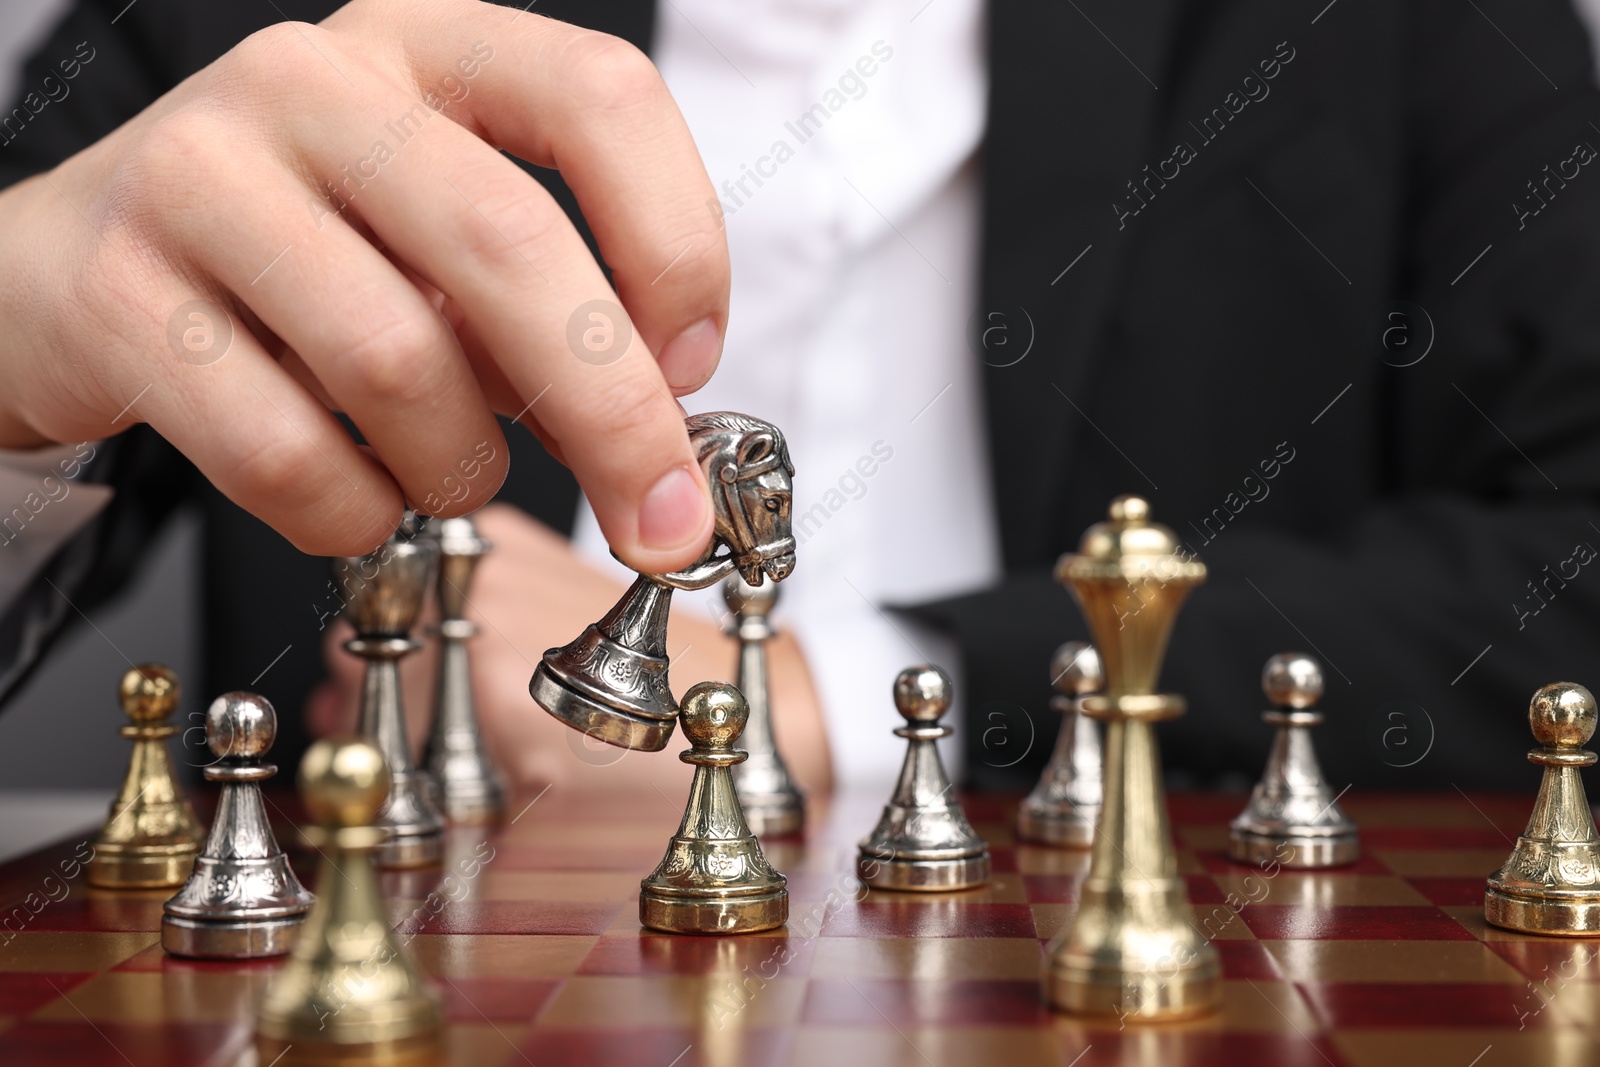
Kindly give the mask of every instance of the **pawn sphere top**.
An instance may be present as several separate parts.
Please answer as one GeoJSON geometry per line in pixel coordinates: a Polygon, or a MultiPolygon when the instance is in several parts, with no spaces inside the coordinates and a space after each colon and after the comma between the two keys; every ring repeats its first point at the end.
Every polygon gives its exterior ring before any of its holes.
{"type": "Polygon", "coordinates": [[[690,687],[680,702],[680,712],[684,733],[694,750],[729,751],[742,733],[748,720],[749,711],[747,701],[735,686],[726,682],[704,681],[690,687]]]}
{"type": "Polygon", "coordinates": [[[1110,521],[1139,525],[1149,522],[1150,512],[1150,505],[1145,499],[1136,495],[1122,495],[1112,501],[1109,508],[1110,521]]]}
{"type": "Polygon", "coordinates": [[[308,749],[301,763],[298,776],[300,792],[308,813],[321,825],[334,829],[372,825],[390,791],[390,773],[381,752],[364,738],[321,739],[308,749]]]}
{"type": "Polygon", "coordinates": [[[1105,688],[1103,668],[1098,652],[1092,644],[1072,640],[1059,646],[1052,657],[1050,671],[1052,684],[1060,692],[1069,696],[1077,696],[1097,692],[1105,688]]]}
{"type": "Polygon", "coordinates": [[[893,691],[896,708],[908,722],[929,724],[937,722],[948,710],[952,697],[952,684],[948,676],[939,668],[929,664],[904,669],[896,678],[893,691]]]}
{"type": "Polygon", "coordinates": [[[250,692],[236,691],[223,694],[212,702],[206,713],[205,730],[207,743],[212,753],[219,758],[255,759],[264,756],[270,749],[275,739],[277,725],[274,707],[263,697],[250,692]]]}
{"type": "Polygon", "coordinates": [[[724,583],[723,592],[726,605],[730,611],[739,616],[755,615],[760,616],[768,614],[774,605],[778,595],[778,582],[765,579],[760,586],[752,586],[736,571],[724,583]]]}
{"type": "Polygon", "coordinates": [[[176,674],[169,668],[159,664],[150,663],[137,666],[124,673],[119,686],[119,697],[124,714],[137,725],[153,725],[167,719],[177,707],[180,696],[180,688],[176,674]]]}
{"type": "Polygon", "coordinates": [[[1588,742],[1595,732],[1597,721],[1597,707],[1595,699],[1588,689],[1575,683],[1557,682],[1538,689],[1530,701],[1529,720],[1533,735],[1540,744],[1548,748],[1576,749],[1588,742]]]}
{"type": "Polygon", "coordinates": [[[1299,710],[1316,707],[1324,692],[1324,680],[1319,661],[1310,655],[1302,653],[1281,653],[1271,657],[1264,666],[1261,679],[1262,688],[1267,698],[1275,707],[1299,710]]]}

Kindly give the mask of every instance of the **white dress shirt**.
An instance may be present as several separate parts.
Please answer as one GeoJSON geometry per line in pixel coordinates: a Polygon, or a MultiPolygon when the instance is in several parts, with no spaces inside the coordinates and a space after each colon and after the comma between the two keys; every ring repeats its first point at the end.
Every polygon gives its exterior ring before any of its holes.
{"type": "MultiPolygon", "coordinates": [[[[1000,572],[976,357],[966,343],[977,290],[979,183],[977,152],[983,132],[987,82],[979,0],[692,0],[674,0],[659,7],[655,60],[686,118],[721,201],[732,258],[732,302],[722,364],[710,384],[685,402],[690,410],[738,409],[771,421],[785,432],[796,468],[794,515],[799,548],[796,572],[782,584],[777,621],[801,642],[822,702],[836,777],[843,784],[891,780],[905,751],[890,693],[894,675],[904,667],[931,660],[958,678],[955,650],[940,636],[883,610],[881,605],[926,600],[991,583],[1000,572]]],[[[622,575],[586,506],[577,525],[578,546],[622,575]]],[[[678,595],[676,603],[721,616],[720,591],[678,595]]],[[[953,739],[943,745],[953,773],[958,751],[953,739]]]]}

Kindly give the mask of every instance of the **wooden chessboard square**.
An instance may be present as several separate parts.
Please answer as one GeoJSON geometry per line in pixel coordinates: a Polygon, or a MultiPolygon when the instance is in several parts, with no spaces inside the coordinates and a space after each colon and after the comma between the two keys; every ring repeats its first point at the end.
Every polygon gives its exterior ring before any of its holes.
{"type": "Polygon", "coordinates": [[[916,979],[851,978],[810,980],[801,1019],[802,1025],[868,1025],[886,1023],[899,1027],[924,1025],[957,1026],[966,1025],[1045,1026],[1053,1017],[1040,997],[1038,980],[916,979]]]}
{"type": "Polygon", "coordinates": [[[1330,907],[1306,907],[1270,904],[1249,905],[1241,914],[1256,936],[1263,940],[1307,939],[1321,941],[1348,939],[1414,940],[1427,942],[1472,939],[1472,935],[1441,910],[1431,906],[1345,905],[1330,907]]]}
{"type": "Polygon", "coordinates": [[[573,870],[629,872],[638,878],[638,872],[651,870],[662,858],[671,829],[650,845],[613,846],[591,839],[588,844],[557,845],[498,843],[494,864],[495,868],[505,870],[573,870]]]}
{"type": "Polygon", "coordinates": [[[1127,1067],[1131,1065],[1197,1065],[1224,1064],[1228,1067],[1326,1067],[1338,1063],[1326,1035],[1314,1032],[1300,1034],[1286,1028],[1278,1031],[1238,1032],[1167,1025],[1151,1026],[1128,1024],[1122,1031],[1093,1032],[1071,1052],[1062,1049],[1054,1060],[1045,1061],[1056,1067],[1127,1067]]]}
{"type": "Polygon", "coordinates": [[[1446,1029],[1408,1030],[1348,1030],[1331,1036],[1338,1053],[1337,1062],[1353,1067],[1423,1067],[1434,1064],[1449,1064],[1458,1067],[1544,1067],[1548,1065],[1587,1064],[1595,1061],[1595,1036],[1577,1028],[1530,1028],[1522,1031],[1501,1029],[1463,1028],[1458,1024],[1446,1029]]]}
{"type": "Polygon", "coordinates": [[[1283,980],[1284,975],[1275,958],[1260,941],[1252,940],[1216,938],[1210,942],[1219,955],[1224,975],[1229,980],[1264,982],[1277,982],[1283,980]]]}
{"type": "Polygon", "coordinates": [[[524,1024],[530,1023],[552,996],[559,984],[558,979],[458,976],[443,978],[434,984],[442,996],[447,1020],[451,1023],[510,1022],[524,1024]]]}
{"type": "Polygon", "coordinates": [[[1086,870],[1072,874],[1028,874],[1022,875],[1026,895],[1030,904],[1068,904],[1077,902],[1082,883],[1087,874],[1086,870]]]}
{"type": "Polygon", "coordinates": [[[1564,938],[1553,939],[1547,935],[1532,934],[1491,925],[1485,920],[1482,899],[1473,904],[1441,906],[1440,910],[1446,913],[1474,937],[1487,943],[1537,942],[1547,944],[1569,944],[1574,942],[1564,938]]]}
{"type": "Polygon", "coordinates": [[[768,980],[780,976],[791,978],[805,977],[811,967],[818,939],[796,936],[790,931],[779,931],[780,937],[702,937],[661,934],[637,930],[631,934],[601,936],[575,970],[581,975],[635,975],[726,976],[740,978],[753,974],[768,980]]]}
{"type": "MultiPolygon", "coordinates": [[[[740,1019],[719,1029],[713,1023],[705,1027],[586,1028],[559,1021],[550,1026],[536,1026],[519,1037],[517,1053],[501,1063],[516,1067],[600,1067],[646,1065],[673,1067],[782,1067],[789,1062],[792,1035],[778,1030],[752,1028],[740,1019]]],[[[851,1062],[872,1061],[835,1061],[830,1067],[851,1062]]],[[[469,1067],[485,1067],[475,1061],[469,1067]]]]}
{"type": "Polygon", "coordinates": [[[41,932],[94,931],[133,931],[159,929],[165,900],[172,895],[172,890],[146,891],[116,891],[81,888],[57,902],[48,903],[28,921],[26,930],[41,932]]]}
{"type": "Polygon", "coordinates": [[[1520,985],[1525,981],[1515,968],[1478,941],[1276,940],[1264,940],[1262,944],[1275,960],[1286,979],[1293,982],[1480,983],[1520,985]]]}
{"type": "Polygon", "coordinates": [[[33,1020],[68,1022],[88,1020],[94,1023],[222,1022],[252,1019],[257,1002],[264,993],[270,976],[262,972],[231,972],[219,970],[202,973],[162,973],[113,971],[95,976],[32,1014],[33,1020]]]}
{"type": "Polygon", "coordinates": [[[940,894],[874,894],[864,901],[848,903],[826,918],[821,935],[828,937],[1029,937],[1035,935],[1033,918],[1027,903],[968,903],[940,894]]]}
{"type": "Polygon", "coordinates": [[[4,1044],[8,1061],[22,1063],[90,1064],[177,1067],[203,1067],[227,1061],[233,1053],[243,1051],[250,1040],[251,1027],[247,1017],[230,1022],[192,1022],[181,1026],[109,1022],[89,1023],[75,1017],[71,1022],[24,1020],[4,1032],[4,1044]]]}
{"type": "Polygon", "coordinates": [[[1016,850],[1017,868],[1023,875],[1035,875],[1069,877],[1086,875],[1089,869],[1091,853],[1086,849],[1063,849],[1038,846],[1021,846],[1016,850]]]}
{"type": "Polygon", "coordinates": [[[1535,983],[1548,980],[1554,985],[1564,982],[1600,982],[1600,944],[1592,940],[1526,936],[1515,940],[1485,940],[1486,947],[1505,960],[1535,983]]]}
{"type": "MultiPolygon", "coordinates": [[[[1469,1019],[1482,1026],[1518,1029],[1521,1000],[1516,986],[1496,984],[1435,982],[1424,988],[1411,983],[1361,982],[1302,982],[1300,989],[1325,1027],[1332,1029],[1389,1027],[1404,1028],[1436,1028],[1452,1026],[1469,1019]]],[[[1527,1020],[1528,1025],[1554,1025],[1561,1018],[1551,1011],[1527,1020]]]]}
{"type": "Polygon", "coordinates": [[[106,970],[151,946],[159,944],[159,932],[122,932],[100,933],[76,932],[29,932],[19,933],[0,949],[0,973],[23,972],[85,972],[106,970]]]}
{"type": "Polygon", "coordinates": [[[1250,901],[1252,907],[1262,904],[1304,907],[1329,907],[1345,905],[1426,905],[1431,902],[1404,879],[1393,875],[1376,875],[1337,871],[1301,872],[1282,868],[1271,877],[1263,872],[1238,871],[1214,876],[1216,883],[1225,894],[1232,894],[1237,901],[1250,901]]]}
{"type": "Polygon", "coordinates": [[[1435,850],[1492,849],[1503,847],[1508,851],[1515,840],[1516,830],[1508,836],[1496,826],[1480,821],[1475,825],[1442,828],[1406,826],[1374,827],[1362,827],[1363,845],[1377,851],[1405,850],[1410,851],[1435,850]]]}
{"type": "Polygon", "coordinates": [[[813,979],[936,980],[962,979],[979,980],[1023,980],[1037,983],[1044,973],[1045,959],[1037,938],[819,938],[809,973],[813,979]]]}
{"type": "Polygon", "coordinates": [[[397,901],[390,914],[400,917],[398,929],[407,934],[534,934],[598,935],[606,931],[614,917],[627,907],[617,902],[544,901],[536,900],[503,900],[446,902],[434,913],[423,900],[397,901]]]}
{"type": "Polygon", "coordinates": [[[1419,876],[1405,879],[1413,888],[1430,903],[1441,905],[1476,907],[1481,910],[1485,891],[1485,876],[1419,876]]]}
{"type": "MultiPolygon", "coordinates": [[[[1215,876],[1237,875],[1242,876],[1253,874],[1264,878],[1272,869],[1270,865],[1243,863],[1228,856],[1225,845],[1217,849],[1198,851],[1195,856],[1205,871],[1215,876]]],[[[1389,876],[1400,872],[1391,868],[1383,857],[1371,851],[1364,850],[1354,863],[1326,872],[1295,872],[1300,873],[1321,873],[1346,875],[1389,876]]],[[[1279,864],[1278,871],[1280,875],[1291,870],[1279,864]]]]}
{"type": "Polygon", "coordinates": [[[753,975],[729,974],[703,977],[576,976],[565,981],[541,1011],[537,1021],[543,1025],[613,1029],[648,1027],[704,1029],[753,1028],[793,1025],[799,1017],[807,983],[803,978],[778,977],[770,982],[753,975]]]}
{"type": "Polygon", "coordinates": [[[1420,876],[1472,877],[1484,879],[1504,863],[1512,846],[1507,843],[1498,848],[1489,847],[1465,849],[1374,849],[1370,851],[1395,873],[1407,877],[1420,876]]]}
{"type": "Polygon", "coordinates": [[[282,958],[272,958],[252,960],[216,961],[177,957],[168,954],[159,942],[135,954],[112,968],[115,972],[234,973],[254,972],[271,973],[281,966],[282,958]]]}
{"type": "Polygon", "coordinates": [[[446,935],[422,934],[408,940],[406,946],[419,965],[429,974],[452,977],[560,978],[574,973],[599,939],[594,936],[477,934],[446,935]]]}
{"type": "Polygon", "coordinates": [[[1347,793],[1340,801],[1342,808],[1361,825],[1363,832],[1390,827],[1438,828],[1467,828],[1496,825],[1508,830],[1514,838],[1527,820],[1532,797],[1487,794],[1465,795],[1455,792],[1437,796],[1420,795],[1413,793],[1369,793],[1364,791],[1347,793]]]}
{"type": "Polygon", "coordinates": [[[1006,1067],[1063,1067],[1085,1049],[1082,1043],[1071,1049],[1047,1027],[1003,1028],[996,1026],[890,1028],[877,1018],[872,1025],[809,1025],[795,1035],[789,1067],[839,1067],[844,1064],[870,1064],[876,1067],[961,1067],[1002,1064],[1006,1067]]]}
{"type": "Polygon", "coordinates": [[[633,872],[537,871],[500,870],[488,869],[471,888],[471,898],[489,901],[530,901],[588,903],[622,903],[636,897],[639,891],[639,877],[633,872]]]}

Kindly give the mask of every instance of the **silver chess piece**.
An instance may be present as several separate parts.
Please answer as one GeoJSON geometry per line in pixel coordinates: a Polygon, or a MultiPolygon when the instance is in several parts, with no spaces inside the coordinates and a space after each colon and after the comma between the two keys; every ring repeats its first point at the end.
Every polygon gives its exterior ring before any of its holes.
{"type": "Polygon", "coordinates": [[[728,630],[740,643],[737,687],[747,700],[750,715],[742,739],[749,759],[733,767],[733,782],[750,829],[759,837],[774,837],[797,833],[805,823],[805,798],[792,779],[777,746],[772,721],[765,643],[776,633],[767,618],[778,596],[777,583],[768,581],[753,587],[737,572],[726,579],[722,592],[732,617],[728,630]]]}
{"type": "Polygon", "coordinates": [[[711,491],[715,522],[714,535],[701,558],[684,571],[641,575],[606,616],[566,646],[547,650],[529,683],[530,694],[541,707],[568,725],[611,745],[645,751],[659,751],[667,745],[677,720],[678,706],[670,690],[666,646],[668,614],[673,590],[704,590],[737,570],[752,586],[762,580],[783,581],[794,569],[796,542],[791,532],[793,466],[782,433],[770,423],[731,411],[690,416],[686,421],[689,439],[711,491]]]}
{"type": "Polygon", "coordinates": [[[1262,719],[1277,730],[1262,778],[1254,789],[1245,810],[1230,823],[1229,856],[1240,863],[1261,864],[1271,861],[1290,868],[1317,869],[1347,865],[1359,858],[1358,826],[1340,809],[1335,792],[1324,778],[1313,745],[1310,728],[1323,722],[1323,714],[1316,709],[1325,688],[1319,661],[1303,653],[1281,653],[1270,658],[1262,671],[1262,687],[1274,710],[1263,712],[1262,719]]]}
{"type": "Polygon", "coordinates": [[[953,790],[934,742],[954,732],[938,723],[950,706],[953,688],[947,675],[935,666],[917,666],[900,672],[892,690],[896,707],[907,723],[894,731],[909,743],[895,791],[871,834],[859,844],[857,877],[874,888],[917,891],[950,891],[982,885],[991,876],[988,845],[971,827],[953,790]]]}
{"type": "Polygon", "coordinates": [[[436,783],[413,763],[402,700],[398,661],[422,646],[411,637],[439,556],[438,540],[418,534],[415,518],[408,514],[406,523],[379,548],[366,556],[334,559],[334,582],[348,597],[348,611],[357,635],[345,643],[345,649],[366,661],[359,722],[361,734],[378,746],[390,771],[390,790],[375,825],[389,835],[377,852],[377,865],[394,869],[437,864],[442,858],[445,817],[438,804],[436,783]]]}
{"type": "Polygon", "coordinates": [[[1104,690],[1105,682],[1099,655],[1091,644],[1075,641],[1062,644],[1051,659],[1051,680],[1058,692],[1050,704],[1062,716],[1055,749],[1036,786],[1019,807],[1017,833],[1023,841],[1084,849],[1091,846],[1103,799],[1102,751],[1099,728],[1096,722],[1078,711],[1081,697],[1104,690]]]}
{"type": "Polygon", "coordinates": [[[464,617],[470,583],[480,559],[494,546],[480,536],[470,516],[432,521],[426,533],[440,544],[440,559],[437,588],[441,619],[437,627],[441,647],[432,727],[423,758],[423,765],[438,785],[443,809],[452,823],[481,824],[497,821],[504,812],[504,788],[491,762],[480,731],[472,688],[468,642],[478,631],[477,625],[464,617]]]}
{"type": "Polygon", "coordinates": [[[274,836],[265,811],[260,783],[275,775],[277,768],[263,759],[276,739],[276,712],[266,699],[248,692],[230,692],[212,701],[205,718],[206,743],[217,760],[202,773],[222,787],[208,838],[186,883],[165,903],[161,940],[168,954],[209,959],[247,959],[281,955],[289,951],[314,900],[301,884],[274,836]]]}

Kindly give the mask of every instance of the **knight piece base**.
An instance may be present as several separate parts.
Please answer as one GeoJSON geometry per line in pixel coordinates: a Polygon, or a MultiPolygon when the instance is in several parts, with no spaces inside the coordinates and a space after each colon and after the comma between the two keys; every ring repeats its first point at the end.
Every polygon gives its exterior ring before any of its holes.
{"type": "Polygon", "coordinates": [[[647,928],[671,933],[721,935],[752,933],[779,927],[788,922],[788,889],[781,887],[758,895],[694,897],[663,894],[643,887],[640,897],[640,923],[647,928]]]}
{"type": "Polygon", "coordinates": [[[1313,870],[1345,866],[1356,862],[1360,855],[1359,837],[1356,833],[1321,836],[1297,835],[1271,836],[1230,828],[1228,854],[1236,862],[1258,866],[1274,863],[1289,869],[1313,870]]]}
{"type": "Polygon", "coordinates": [[[803,829],[805,822],[805,808],[803,799],[796,795],[765,795],[754,797],[740,797],[740,805],[750,830],[759,838],[776,838],[797,834],[803,829]]]}
{"type": "Polygon", "coordinates": [[[162,918],[162,946],[168,954],[188,958],[225,960],[268,958],[284,955],[290,951],[305,919],[304,914],[280,919],[228,922],[189,919],[168,914],[162,918]]]}
{"type": "Polygon", "coordinates": [[[916,892],[949,892],[981,886],[989,880],[991,871],[989,852],[986,848],[978,854],[946,858],[916,858],[882,857],[863,848],[858,855],[857,876],[864,884],[877,889],[916,892]]]}
{"type": "Polygon", "coordinates": [[[398,869],[434,866],[443,862],[444,840],[442,832],[422,835],[390,836],[374,853],[376,866],[383,869],[398,869]]]}
{"type": "Polygon", "coordinates": [[[1562,937],[1600,937],[1600,896],[1589,899],[1561,899],[1530,895],[1516,895],[1489,887],[1485,892],[1484,915],[1487,922],[1498,927],[1532,934],[1562,937]]]}
{"type": "Polygon", "coordinates": [[[1092,844],[1100,808],[1077,807],[1059,812],[1048,812],[1032,809],[1025,803],[1018,808],[1017,835],[1019,839],[1031,843],[1070,848],[1089,848],[1092,844]]]}
{"type": "Polygon", "coordinates": [[[1109,966],[1082,968],[1052,960],[1045,980],[1045,996],[1051,1008],[1074,1014],[1115,1017],[1132,1022],[1165,1022],[1213,1013],[1221,1003],[1221,967],[1215,950],[1207,944],[1186,967],[1142,974],[1129,973],[1109,966]]]}
{"type": "Polygon", "coordinates": [[[145,888],[178,888],[188,880],[199,851],[198,844],[166,849],[148,847],[135,851],[113,852],[101,844],[87,866],[87,879],[90,885],[102,888],[122,889],[145,888]]]}
{"type": "Polygon", "coordinates": [[[660,751],[667,746],[676,727],[676,717],[658,720],[630,714],[592,698],[563,683],[551,673],[545,663],[541,661],[530,681],[529,690],[534,700],[550,714],[579,732],[609,744],[626,749],[651,752],[660,751]]]}

